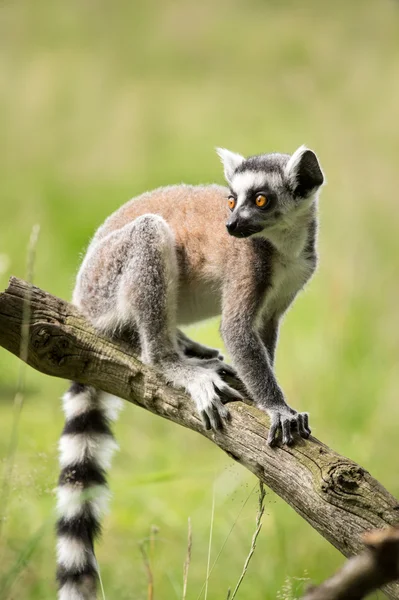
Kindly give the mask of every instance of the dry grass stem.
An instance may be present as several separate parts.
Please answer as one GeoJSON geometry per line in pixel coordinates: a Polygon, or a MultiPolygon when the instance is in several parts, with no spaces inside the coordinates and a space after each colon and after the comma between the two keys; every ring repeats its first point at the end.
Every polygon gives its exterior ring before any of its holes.
{"type": "Polygon", "coordinates": [[[145,542],[140,543],[140,549],[142,556],[145,569],[147,577],[147,600],[154,600],[154,581],[153,574],[150,561],[145,546],[145,542]]]}
{"type": "Polygon", "coordinates": [[[182,600],[185,600],[187,591],[188,572],[191,561],[192,547],[192,531],[191,520],[192,519],[188,518],[188,532],[187,549],[186,558],[184,563],[183,572],[183,591],[182,600]]]}

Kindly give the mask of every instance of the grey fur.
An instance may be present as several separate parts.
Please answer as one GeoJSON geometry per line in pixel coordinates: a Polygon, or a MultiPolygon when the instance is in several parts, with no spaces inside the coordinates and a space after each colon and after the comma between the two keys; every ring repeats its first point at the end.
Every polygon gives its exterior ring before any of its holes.
{"type": "Polygon", "coordinates": [[[124,328],[126,324],[133,324],[139,335],[142,361],[158,368],[172,384],[186,389],[195,402],[204,424],[208,428],[221,429],[223,419],[228,418],[229,412],[223,403],[223,398],[241,399],[241,395],[223,381],[222,375],[233,370],[218,359],[219,352],[201,345],[191,340],[176,329],[176,314],[178,274],[175,244],[172,230],[161,216],[150,214],[139,217],[119,230],[108,235],[99,241],[93,240],[79,274],[74,296],[75,302],[83,305],[96,326],[109,333],[115,333],[124,328]],[[101,271],[101,283],[93,290],[92,275],[101,271]],[[102,261],[102,268],[97,264],[102,261]]]}
{"type": "MultiPolygon", "coordinates": [[[[274,154],[246,158],[225,150],[219,151],[236,205],[229,220],[237,222],[235,237],[250,237],[255,259],[253,264],[242,263],[225,271],[219,292],[201,285],[196,292],[201,300],[193,303],[203,309],[205,298],[211,311],[222,305],[222,334],[235,368],[257,404],[269,412],[276,427],[272,427],[270,442],[274,440],[276,429],[282,428],[284,444],[294,441],[287,425],[287,420],[304,435],[308,434],[305,417],[289,408],[272,371],[280,318],[315,270],[316,202],[318,190],[323,180],[316,155],[302,146],[294,155],[274,154]],[[247,291],[246,310],[235,310],[232,298],[240,293],[240,279],[252,273],[253,289],[247,291]],[[253,200],[260,191],[271,201],[265,209],[258,208],[253,200]],[[300,196],[298,190],[307,191],[300,196]]],[[[140,349],[142,360],[158,368],[173,385],[184,387],[193,397],[206,426],[219,427],[229,413],[221,401],[225,396],[239,398],[238,394],[224,383],[220,374],[230,368],[220,362],[218,351],[201,346],[177,330],[177,313],[191,302],[178,287],[184,249],[177,248],[173,231],[167,222],[158,214],[144,214],[107,235],[105,225],[98,231],[89,248],[78,276],[74,299],[83,309],[96,326],[110,334],[120,334],[129,329],[133,348],[140,349]]],[[[176,193],[192,194],[196,188],[176,188],[176,193]]]]}

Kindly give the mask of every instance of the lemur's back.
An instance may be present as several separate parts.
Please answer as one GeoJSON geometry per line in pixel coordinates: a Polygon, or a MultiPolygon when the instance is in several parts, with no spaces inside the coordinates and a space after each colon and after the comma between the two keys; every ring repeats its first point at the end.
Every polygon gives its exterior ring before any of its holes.
{"type": "Polygon", "coordinates": [[[112,231],[122,227],[139,216],[150,213],[162,216],[174,230],[180,232],[183,218],[186,229],[190,231],[190,237],[198,228],[198,220],[205,213],[209,219],[209,223],[213,230],[216,225],[219,233],[225,230],[225,222],[228,215],[227,198],[229,192],[226,187],[215,185],[191,185],[182,184],[165,187],[161,187],[133,198],[123,205],[107,218],[104,224],[98,231],[98,236],[102,237],[112,231]]]}
{"type": "Polygon", "coordinates": [[[113,231],[121,228],[143,214],[156,214],[162,216],[171,228],[175,236],[177,249],[181,270],[195,270],[197,276],[202,270],[211,277],[219,275],[214,271],[225,264],[227,249],[235,241],[228,235],[225,224],[229,214],[227,203],[228,189],[219,185],[193,186],[183,184],[156,189],[134,198],[121,207],[109,217],[97,232],[93,241],[98,240],[113,231]]]}
{"type": "MultiPolygon", "coordinates": [[[[177,319],[179,324],[186,324],[218,315],[221,311],[221,281],[229,264],[247,261],[252,252],[252,243],[248,240],[238,240],[229,235],[226,229],[226,222],[230,213],[227,202],[228,188],[216,185],[193,186],[181,184],[157,189],[140,195],[127,202],[111,215],[97,231],[91,243],[91,247],[98,246],[108,235],[128,227],[139,217],[150,214],[161,216],[172,230],[174,236],[179,276],[179,282],[177,304],[177,319]]],[[[92,290],[92,285],[84,287],[84,283],[88,278],[97,280],[96,270],[90,266],[88,271],[83,262],[81,273],[86,272],[85,278],[78,277],[74,298],[85,313],[90,317],[88,290],[92,290]]],[[[99,307],[98,300],[93,297],[94,304],[99,307]]],[[[101,260],[101,271],[105,263],[101,260]]]]}
{"type": "MultiPolygon", "coordinates": [[[[179,324],[186,324],[221,314],[221,281],[226,270],[226,263],[247,260],[253,246],[249,240],[238,240],[229,236],[226,227],[229,211],[227,204],[228,188],[216,185],[194,186],[181,184],[157,189],[140,195],[129,201],[112,214],[98,230],[93,238],[85,259],[82,264],[77,280],[74,295],[74,301],[86,315],[100,326],[98,321],[99,311],[109,313],[109,306],[101,308],[105,296],[110,307],[115,306],[114,287],[110,288],[109,293],[104,293],[109,278],[108,274],[109,244],[109,236],[130,228],[136,220],[144,215],[157,215],[163,218],[173,233],[175,246],[179,280],[177,304],[177,320],[179,324]],[[95,247],[97,256],[101,251],[102,255],[95,268],[90,258],[95,247]]],[[[126,232],[124,239],[129,239],[130,234],[126,232]]]]}

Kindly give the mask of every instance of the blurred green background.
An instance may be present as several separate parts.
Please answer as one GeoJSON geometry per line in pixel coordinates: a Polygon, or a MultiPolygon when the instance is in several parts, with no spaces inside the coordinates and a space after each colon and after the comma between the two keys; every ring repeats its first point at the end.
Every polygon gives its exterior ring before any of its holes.
{"type": "MultiPolygon", "coordinates": [[[[399,124],[399,4],[391,0],[283,1],[239,0],[151,0],[144,2],[89,0],[15,0],[0,4],[0,288],[6,287],[9,275],[25,276],[26,247],[33,224],[41,223],[35,270],[35,284],[68,299],[80,258],[93,232],[109,213],[135,194],[162,184],[222,181],[222,170],[213,148],[218,144],[244,154],[273,151],[292,152],[304,142],[318,153],[328,181],[321,198],[320,265],[317,275],[286,317],[277,353],[277,374],[291,404],[310,411],[314,435],[367,468],[394,494],[398,494],[399,287],[398,188],[399,124]]],[[[235,585],[250,545],[257,505],[255,479],[200,436],[127,405],[115,432],[121,446],[109,480],[114,496],[98,553],[107,600],[147,599],[147,580],[139,546],[157,526],[152,553],[156,600],[181,598],[188,516],[193,522],[193,549],[187,599],[200,599],[205,578],[213,494],[215,503],[211,564],[234,527],[209,579],[208,599],[226,598],[227,588],[235,585]]],[[[0,540],[0,599],[54,599],[54,489],[57,478],[57,440],[63,425],[59,399],[67,384],[27,369],[27,392],[21,416],[9,502],[1,507],[4,517],[0,540]]],[[[323,579],[342,563],[343,558],[280,499],[268,491],[263,528],[256,552],[238,597],[254,600],[297,597],[304,578],[323,579]]],[[[19,365],[17,360],[0,350],[0,457],[4,471],[13,418],[12,403],[19,365]]],[[[216,321],[192,328],[189,334],[211,345],[220,345],[216,321]]]]}

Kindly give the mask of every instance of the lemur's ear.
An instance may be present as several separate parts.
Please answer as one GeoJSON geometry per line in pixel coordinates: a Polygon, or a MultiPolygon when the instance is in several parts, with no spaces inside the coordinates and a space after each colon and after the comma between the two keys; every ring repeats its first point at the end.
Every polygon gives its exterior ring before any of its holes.
{"type": "Polygon", "coordinates": [[[305,198],[309,196],[317,190],[324,182],[324,176],[315,153],[304,146],[300,146],[290,158],[285,169],[285,174],[293,190],[295,196],[305,198]]]}
{"type": "Polygon", "coordinates": [[[235,153],[223,148],[216,148],[216,151],[220,158],[224,167],[224,175],[227,182],[230,183],[233,175],[238,166],[246,159],[239,154],[235,153]]]}

